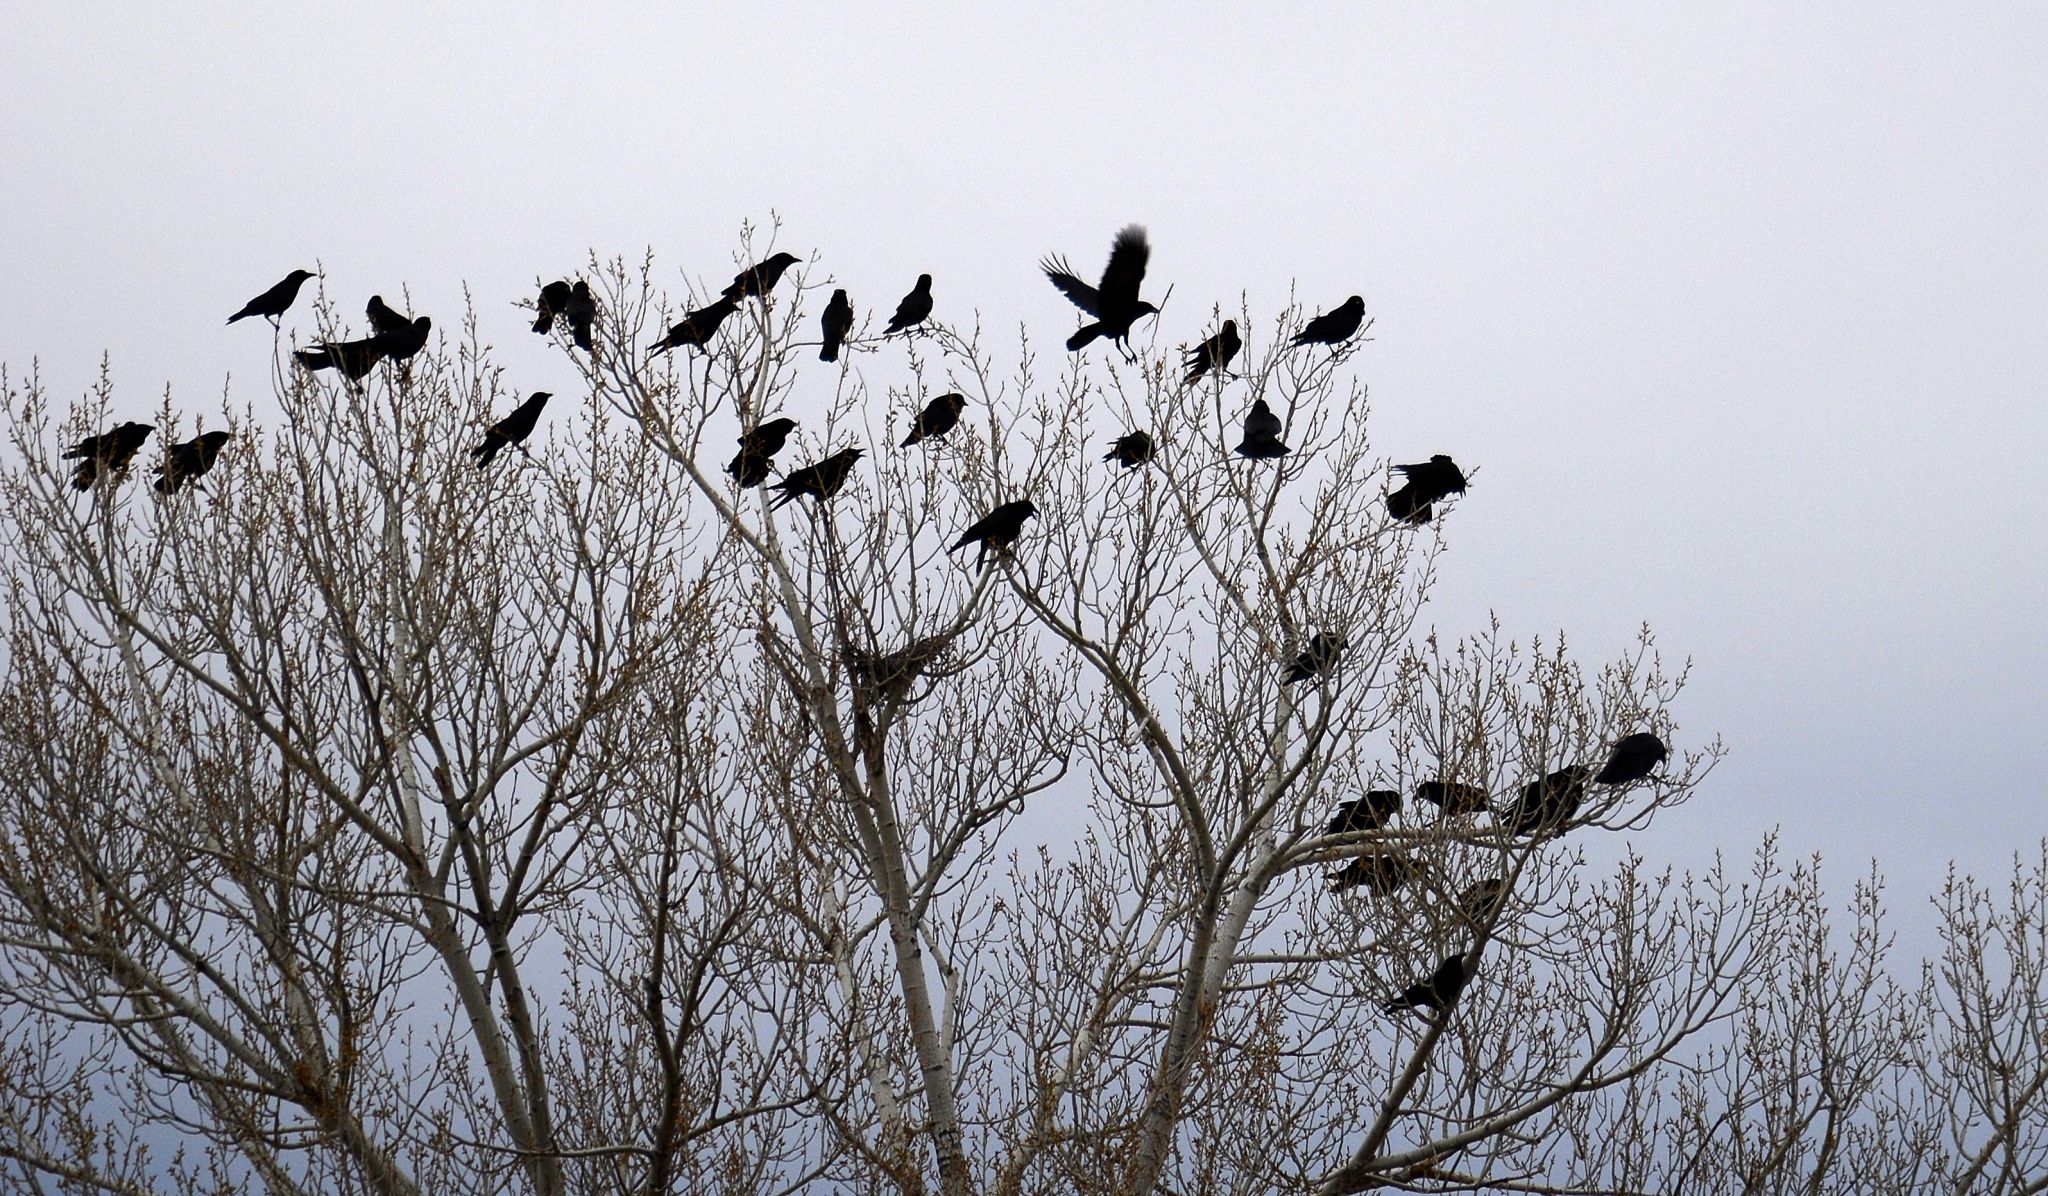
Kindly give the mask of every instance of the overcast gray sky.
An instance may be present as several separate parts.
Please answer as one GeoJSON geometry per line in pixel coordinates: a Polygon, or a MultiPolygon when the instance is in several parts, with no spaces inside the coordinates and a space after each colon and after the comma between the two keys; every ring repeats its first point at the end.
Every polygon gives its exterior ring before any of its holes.
{"type": "Polygon", "coordinates": [[[1408,6],[1177,5],[1113,19],[1098,5],[747,8],[683,16],[683,5],[12,6],[0,30],[0,357],[19,372],[35,356],[58,396],[82,393],[104,348],[129,405],[148,409],[168,382],[185,403],[212,404],[232,372],[237,403],[266,397],[270,337],[224,316],[291,268],[323,263],[344,310],[409,286],[414,310],[454,324],[466,280],[521,389],[573,389],[573,377],[506,305],[586,258],[656,249],[662,269],[724,279],[740,222],[781,213],[786,248],[816,251],[864,305],[884,307],[929,270],[943,315],[1064,336],[1074,314],[1033,267],[1047,250],[1092,263],[1127,221],[1150,226],[1153,291],[1175,287],[1161,341],[1191,338],[1215,300],[1276,312],[1294,281],[1312,308],[1363,292],[1379,339],[1360,358],[1383,451],[1403,461],[1446,450],[1481,473],[1457,515],[1431,619],[1447,633],[1476,629],[1492,609],[1517,636],[1567,629],[1588,656],[1610,655],[1647,619],[1668,655],[1696,660],[1681,739],[1725,737],[1734,755],[1657,839],[1744,849],[1775,823],[1792,849],[1827,853],[1837,890],[1873,854],[1894,879],[1894,908],[1916,905],[1950,857],[1987,872],[2048,829],[2048,393],[2048,5],[1408,6]]]}

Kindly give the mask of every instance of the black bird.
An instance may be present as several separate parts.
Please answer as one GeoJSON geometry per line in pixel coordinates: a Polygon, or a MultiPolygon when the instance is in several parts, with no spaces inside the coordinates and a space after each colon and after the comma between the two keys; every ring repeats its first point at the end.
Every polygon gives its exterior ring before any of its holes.
{"type": "Polygon", "coordinates": [[[209,472],[231,434],[223,429],[201,434],[190,441],[170,446],[153,487],[160,493],[177,494],[187,482],[196,480],[209,472]]]}
{"type": "Polygon", "coordinates": [[[902,299],[884,332],[884,336],[892,335],[924,322],[930,315],[933,309],[933,301],[931,293],[931,275],[921,274],[914,289],[902,299]]]}
{"type": "Polygon", "coordinates": [[[1336,345],[1348,340],[1358,331],[1364,315],[1364,302],[1361,296],[1353,295],[1343,304],[1329,312],[1311,319],[1292,340],[1293,345],[1315,344],[1336,345]]]}
{"type": "Polygon", "coordinates": [[[303,283],[314,275],[306,270],[294,270],[273,286],[247,302],[243,308],[228,318],[227,323],[231,324],[249,316],[260,316],[276,324],[283,313],[291,307],[303,283]]]}
{"type": "Polygon", "coordinates": [[[1105,461],[1115,461],[1126,469],[1144,465],[1154,458],[1157,449],[1153,440],[1147,431],[1139,430],[1121,436],[1111,443],[1110,450],[1104,457],[1105,461]]]}
{"type": "Polygon", "coordinates": [[[822,316],[822,328],[823,344],[819,355],[821,361],[832,362],[836,361],[841,348],[854,323],[854,312],[846,291],[842,288],[836,289],[822,316]]]}
{"type": "Polygon", "coordinates": [[[909,433],[898,447],[907,447],[925,440],[942,438],[955,427],[968,401],[960,393],[949,393],[932,399],[917,417],[909,433]]]}
{"type": "Polygon", "coordinates": [[[1292,451],[1279,437],[1282,426],[1280,419],[1274,414],[1264,398],[1256,399],[1244,422],[1244,438],[1235,450],[1239,455],[1252,459],[1276,459],[1286,455],[1292,451]]]}
{"type": "Polygon", "coordinates": [[[772,463],[772,459],[784,446],[790,433],[796,426],[796,421],[785,416],[762,423],[739,438],[740,451],[725,469],[743,488],[757,486],[766,482],[772,463]]]}
{"type": "Polygon", "coordinates": [[[570,321],[574,345],[588,352],[593,350],[592,333],[596,311],[595,301],[587,282],[579,279],[572,286],[569,299],[561,313],[570,321]]]}
{"type": "Polygon", "coordinates": [[[1466,478],[1448,455],[1435,454],[1428,462],[1393,466],[1404,477],[1404,485],[1387,495],[1388,514],[1398,521],[1420,526],[1429,522],[1433,516],[1433,504],[1455,494],[1464,494],[1467,484],[1466,478]]]}
{"type": "Polygon", "coordinates": [[[1586,785],[1593,770],[1583,765],[1574,765],[1553,772],[1541,779],[1524,784],[1519,801],[1505,814],[1504,823],[1510,833],[1522,835],[1547,834],[1559,830],[1577,811],[1585,793],[1586,785]]]}
{"type": "Polygon", "coordinates": [[[665,336],[649,347],[649,352],[665,352],[684,344],[702,350],[725,319],[737,309],[737,299],[722,297],[703,308],[686,312],[681,321],[671,326],[665,336]]]}
{"type": "Polygon", "coordinates": [[[551,396],[550,392],[533,392],[528,398],[503,419],[489,426],[482,441],[469,451],[479,469],[488,467],[499,451],[510,446],[518,446],[533,432],[542,409],[551,396]]]}
{"type": "Polygon", "coordinates": [[[1283,676],[1283,684],[1293,684],[1313,679],[1327,672],[1347,645],[1343,637],[1331,636],[1318,631],[1312,636],[1306,649],[1297,656],[1283,676]]]}
{"type": "Polygon", "coordinates": [[[1050,256],[1041,262],[1041,267],[1052,283],[1083,312],[1095,318],[1095,322],[1084,325],[1066,341],[1068,350],[1077,352],[1099,337],[1107,336],[1116,341],[1127,358],[1131,356],[1126,337],[1137,319],[1157,313],[1157,307],[1138,298],[1150,251],[1144,228],[1132,224],[1117,234],[1099,284],[1092,287],[1077,277],[1064,259],[1050,256]]]}
{"type": "Polygon", "coordinates": [[[1415,792],[1416,798],[1438,806],[1444,816],[1449,817],[1482,812],[1488,807],[1489,795],[1483,787],[1459,782],[1433,780],[1420,783],[1415,792]]]}
{"type": "Polygon", "coordinates": [[[1607,762],[1593,778],[1594,784],[1625,785],[1648,778],[1668,757],[1668,749],[1658,736],[1649,732],[1637,732],[1623,738],[1616,743],[1607,762]]]}
{"type": "Polygon", "coordinates": [[[408,328],[411,323],[411,319],[388,306],[380,295],[373,295],[367,304],[366,314],[373,332],[379,334],[390,334],[400,332],[408,328]]]}
{"type": "Polygon", "coordinates": [[[382,335],[340,342],[325,342],[314,348],[296,351],[295,358],[300,366],[310,371],[337,369],[352,382],[359,382],[386,354],[388,343],[382,335]]]}
{"type": "Polygon", "coordinates": [[[723,298],[737,301],[748,296],[763,295],[772,290],[789,267],[799,261],[798,256],[785,252],[778,252],[766,260],[741,271],[721,294],[723,298]]]}
{"type": "Polygon", "coordinates": [[[1362,797],[1340,804],[1326,827],[1324,834],[1333,835],[1379,829],[1392,819],[1402,806],[1402,796],[1397,790],[1369,790],[1362,797]]]}
{"type": "Polygon", "coordinates": [[[74,470],[72,483],[74,488],[81,491],[88,489],[103,475],[124,476],[135,455],[153,431],[154,425],[127,421],[100,435],[85,437],[62,455],[62,459],[79,459],[80,463],[74,470]]]}
{"type": "Polygon", "coordinates": [[[1505,878],[1493,877],[1474,883],[1462,891],[1456,900],[1457,909],[1464,921],[1475,930],[1492,926],[1499,918],[1505,906],[1508,888],[1505,878]]]}
{"type": "Polygon", "coordinates": [[[980,543],[976,566],[984,564],[991,549],[999,555],[1006,555],[1020,535],[1025,521],[1038,513],[1032,501],[1019,499],[1003,503],[972,524],[949,549],[949,553],[972,543],[980,543]]]}
{"type": "Polygon", "coordinates": [[[1376,896],[1387,896],[1397,889],[1417,879],[1421,871],[1415,860],[1401,852],[1375,851],[1350,861],[1344,868],[1326,875],[1333,892],[1361,886],[1376,896]]]}
{"type": "Polygon", "coordinates": [[[423,316],[409,320],[399,317],[401,323],[377,334],[373,339],[381,345],[384,356],[395,362],[405,362],[422,350],[427,342],[431,330],[432,318],[423,316]]]}
{"type": "Polygon", "coordinates": [[[1469,978],[1463,954],[1447,956],[1427,980],[1412,985],[1382,1005],[1383,1013],[1394,1014],[1409,1008],[1445,1011],[1457,1000],[1469,978]]]}
{"type": "Polygon", "coordinates": [[[856,462],[865,452],[860,448],[849,448],[812,464],[791,471],[772,487],[780,496],[771,506],[771,511],[808,493],[822,502],[831,498],[844,486],[856,462]]]}
{"type": "Polygon", "coordinates": [[[1187,372],[1183,384],[1193,384],[1209,371],[1226,372],[1229,364],[1242,347],[1235,320],[1226,320],[1218,333],[1201,342],[1188,353],[1185,365],[1187,372]]]}
{"type": "Polygon", "coordinates": [[[546,334],[551,331],[555,317],[567,310],[572,294],[571,284],[565,280],[558,280],[542,286],[536,305],[537,313],[532,329],[536,333],[546,334]]]}

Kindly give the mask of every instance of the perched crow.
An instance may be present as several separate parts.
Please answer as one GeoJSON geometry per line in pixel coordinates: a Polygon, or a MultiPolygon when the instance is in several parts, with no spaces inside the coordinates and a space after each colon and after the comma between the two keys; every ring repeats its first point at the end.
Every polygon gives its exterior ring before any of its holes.
{"type": "Polygon", "coordinates": [[[1155,306],[1138,298],[1150,251],[1144,228],[1132,224],[1116,235],[1100,284],[1091,287],[1076,276],[1064,259],[1048,256],[1040,266],[1054,285],[1083,312],[1095,318],[1095,322],[1084,325],[1066,341],[1068,350],[1077,352],[1097,338],[1107,336],[1117,342],[1127,358],[1131,356],[1126,337],[1137,319],[1157,313],[1155,306]]]}
{"type": "Polygon", "coordinates": [[[296,351],[295,358],[300,366],[310,371],[337,369],[352,382],[359,382],[386,355],[388,342],[381,334],[370,337],[340,342],[325,342],[314,348],[296,351]]]}
{"type": "Polygon", "coordinates": [[[1274,414],[1264,398],[1256,399],[1244,422],[1244,438],[1235,450],[1239,455],[1252,459],[1275,459],[1286,455],[1292,451],[1279,437],[1282,426],[1280,419],[1274,414]]]}
{"type": "Polygon", "coordinates": [[[820,351],[820,361],[836,362],[840,350],[854,323],[854,312],[846,291],[842,288],[836,289],[823,314],[822,321],[823,346],[820,351]]]}
{"type": "Polygon", "coordinates": [[[202,434],[189,441],[171,446],[167,452],[154,487],[160,493],[177,494],[187,482],[195,481],[209,472],[231,434],[223,429],[202,434]]]}
{"type": "Polygon", "coordinates": [[[1153,440],[1147,431],[1139,430],[1121,436],[1111,443],[1110,450],[1104,457],[1105,461],[1114,461],[1127,469],[1144,465],[1154,458],[1157,449],[1153,440]]]}
{"type": "Polygon", "coordinates": [[[533,392],[528,398],[503,419],[487,428],[483,441],[469,451],[479,469],[488,467],[498,452],[507,447],[519,445],[532,433],[542,409],[551,396],[550,392],[533,392]]]}
{"type": "Polygon", "coordinates": [[[1655,734],[1648,732],[1637,732],[1623,738],[1616,743],[1607,762],[1593,778],[1593,783],[1609,785],[1625,785],[1648,778],[1668,757],[1668,748],[1655,734]]]}
{"type": "Polygon", "coordinates": [[[724,320],[737,309],[737,300],[723,296],[703,308],[686,312],[682,320],[671,326],[664,337],[649,347],[650,352],[665,352],[684,344],[702,350],[724,320]]]}
{"type": "Polygon", "coordinates": [[[1452,781],[1433,780],[1420,783],[1415,792],[1416,798],[1438,806],[1445,817],[1478,813],[1488,808],[1489,796],[1484,787],[1452,781]]]}
{"type": "Polygon", "coordinates": [[[1363,886],[1375,896],[1387,896],[1397,889],[1415,880],[1422,872],[1414,859],[1402,853],[1387,851],[1374,851],[1352,860],[1344,868],[1326,875],[1332,892],[1363,886]]]}
{"type": "Polygon", "coordinates": [[[276,324],[283,313],[291,307],[303,283],[314,276],[311,272],[301,270],[294,270],[273,286],[247,302],[242,309],[227,319],[228,325],[250,316],[260,316],[276,324]]]}
{"type": "Polygon", "coordinates": [[[1436,453],[1428,462],[1393,466],[1404,477],[1404,485],[1387,495],[1388,514],[1398,521],[1420,526],[1429,522],[1433,516],[1433,504],[1455,494],[1464,494],[1468,482],[1449,456],[1436,453]]]}
{"type": "Polygon", "coordinates": [[[537,333],[546,334],[550,332],[556,316],[566,312],[572,295],[572,286],[567,280],[558,280],[546,284],[542,287],[536,304],[537,314],[532,330],[537,333]]]}
{"type": "Polygon", "coordinates": [[[1499,918],[1505,906],[1508,888],[1505,878],[1493,877],[1474,883],[1461,892],[1456,901],[1458,911],[1464,921],[1475,930],[1492,926],[1499,918]]]}
{"type": "Polygon", "coordinates": [[[1343,637],[1331,636],[1318,631],[1312,636],[1307,648],[1295,658],[1283,676],[1283,684],[1293,684],[1314,679],[1326,673],[1347,645],[1343,637]]]}
{"type": "Polygon", "coordinates": [[[789,267],[799,260],[795,255],[785,252],[778,252],[765,261],[741,271],[721,294],[723,298],[737,301],[748,296],[766,295],[777,283],[789,267]]]}
{"type": "Polygon", "coordinates": [[[790,433],[796,426],[796,420],[780,417],[760,424],[739,438],[740,451],[725,469],[743,488],[761,485],[767,480],[773,457],[782,449],[790,433]]]}
{"type": "Polygon", "coordinates": [[[424,316],[409,320],[399,317],[402,323],[385,331],[380,331],[373,339],[380,344],[385,357],[396,362],[407,361],[423,349],[429,337],[432,322],[430,317],[424,316]]]}
{"type": "Polygon", "coordinates": [[[391,334],[405,331],[412,322],[410,318],[396,311],[387,305],[380,295],[373,295],[366,306],[366,314],[373,332],[379,334],[391,334]]]}
{"type": "Polygon", "coordinates": [[[1447,956],[1427,980],[1412,985],[1382,1005],[1383,1013],[1394,1014],[1409,1008],[1447,1011],[1458,998],[1469,979],[1462,954],[1447,956]]]}
{"type": "Polygon", "coordinates": [[[1326,827],[1324,834],[1333,835],[1379,829],[1392,819],[1402,806],[1402,795],[1396,790],[1370,790],[1362,797],[1340,804],[1326,827]]]}
{"type": "Polygon", "coordinates": [[[1524,784],[1519,800],[1506,814],[1503,821],[1510,833],[1524,835],[1554,833],[1575,815],[1584,796],[1587,782],[1592,770],[1584,765],[1574,765],[1551,773],[1542,779],[1524,784]]]}
{"type": "Polygon", "coordinates": [[[595,299],[586,281],[578,279],[573,285],[568,302],[562,309],[562,313],[570,322],[574,344],[587,352],[593,351],[592,333],[596,311],[595,299]]]}
{"type": "Polygon", "coordinates": [[[1336,345],[1348,340],[1358,331],[1364,315],[1364,302],[1361,296],[1353,295],[1346,302],[1330,312],[1311,319],[1292,340],[1293,345],[1315,344],[1336,345]]]}
{"type": "Polygon", "coordinates": [[[991,549],[999,555],[1006,555],[1021,533],[1024,521],[1037,515],[1037,509],[1031,501],[1019,499],[1003,503],[972,524],[950,548],[949,552],[955,551],[971,543],[979,543],[977,566],[984,564],[991,549]]]}
{"type": "Polygon", "coordinates": [[[1211,371],[1224,373],[1242,346],[1235,320],[1226,320],[1218,333],[1201,342],[1188,353],[1185,365],[1187,372],[1183,384],[1192,384],[1211,371]]]}
{"type": "Polygon", "coordinates": [[[892,335],[924,322],[930,315],[933,309],[933,301],[931,293],[931,275],[921,274],[914,289],[902,299],[884,331],[884,336],[892,335]]]}
{"type": "Polygon", "coordinates": [[[771,511],[808,493],[822,502],[835,495],[845,484],[855,463],[865,452],[860,448],[851,448],[839,452],[812,464],[791,471],[772,487],[780,496],[771,506],[771,511]]]}
{"type": "Polygon", "coordinates": [[[79,459],[80,463],[73,472],[73,487],[81,491],[89,489],[99,477],[106,475],[123,476],[135,455],[153,431],[154,425],[127,420],[105,433],[84,438],[62,455],[62,459],[79,459]]]}
{"type": "Polygon", "coordinates": [[[917,417],[909,433],[898,447],[907,447],[927,439],[940,439],[955,427],[967,401],[962,394],[949,393],[932,399],[917,417]]]}

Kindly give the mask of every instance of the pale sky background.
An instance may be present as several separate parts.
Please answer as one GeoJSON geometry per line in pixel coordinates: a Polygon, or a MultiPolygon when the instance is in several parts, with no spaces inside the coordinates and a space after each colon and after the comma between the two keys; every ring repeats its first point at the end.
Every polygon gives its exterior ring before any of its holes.
{"type": "Polygon", "coordinates": [[[214,406],[230,372],[237,404],[268,395],[269,329],[224,317],[291,268],[321,263],[345,312],[409,286],[414,309],[453,329],[466,280],[517,389],[574,390],[574,376],[508,305],[587,257],[656,250],[665,273],[727,279],[740,222],[782,215],[784,247],[821,254],[865,309],[888,308],[920,271],[933,272],[942,316],[1031,328],[1047,350],[1075,318],[1034,266],[1053,250],[1094,271],[1117,227],[1146,223],[1155,247],[1147,294],[1175,288],[1161,343],[1192,339],[1216,300],[1275,313],[1294,282],[1311,308],[1364,293],[1378,340],[1360,357],[1381,450],[1402,461],[1444,451],[1482,472],[1457,514],[1429,620],[1449,634],[1478,629],[1491,609],[1518,638],[1565,629],[1588,659],[1613,655],[1649,620],[1668,658],[1694,659],[1679,746],[1724,736],[1733,754],[1699,797],[1643,841],[1652,858],[1694,859],[1712,845],[1742,853],[1775,823],[1794,852],[1823,852],[1836,893],[1875,855],[1911,922],[1949,859],[1994,875],[2048,823],[2048,5],[1409,6],[1173,5],[1110,18],[1100,5],[742,7],[710,14],[668,5],[88,6],[15,4],[0,23],[0,356],[19,377],[33,357],[60,398],[83,393],[106,349],[129,416],[151,408],[167,382],[185,404],[214,406]]]}

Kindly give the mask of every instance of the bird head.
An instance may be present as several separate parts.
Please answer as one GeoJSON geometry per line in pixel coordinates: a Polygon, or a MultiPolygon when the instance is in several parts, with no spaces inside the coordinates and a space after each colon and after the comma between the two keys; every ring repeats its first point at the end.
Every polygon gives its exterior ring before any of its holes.
{"type": "Polygon", "coordinates": [[[202,448],[217,451],[220,446],[225,444],[233,436],[230,432],[222,430],[203,433],[195,439],[201,444],[202,448]]]}
{"type": "Polygon", "coordinates": [[[915,290],[929,290],[932,280],[931,275],[927,274],[919,274],[915,290]]]}
{"type": "Polygon", "coordinates": [[[761,264],[765,267],[771,267],[784,269],[800,260],[796,255],[786,252],[778,252],[761,264]]]}
{"type": "Polygon", "coordinates": [[[301,269],[294,269],[288,276],[288,281],[292,281],[297,283],[301,283],[316,276],[311,272],[301,269]]]}
{"type": "Polygon", "coordinates": [[[1021,517],[1026,518],[1032,518],[1037,516],[1038,510],[1034,503],[1029,500],[1023,500],[1021,507],[1021,517]]]}
{"type": "Polygon", "coordinates": [[[1149,315],[1156,316],[1159,309],[1153,304],[1148,301],[1141,301],[1136,304],[1135,310],[1139,315],[1133,319],[1149,315]]]}

